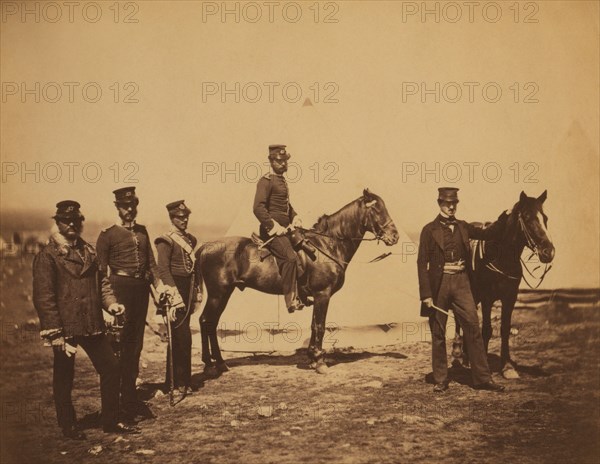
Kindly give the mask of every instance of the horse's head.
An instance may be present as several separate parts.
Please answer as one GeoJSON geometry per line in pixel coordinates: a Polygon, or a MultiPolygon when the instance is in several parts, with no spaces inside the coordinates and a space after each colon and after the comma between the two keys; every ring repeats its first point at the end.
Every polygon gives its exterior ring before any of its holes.
{"type": "Polygon", "coordinates": [[[543,210],[543,204],[547,197],[547,191],[545,191],[537,198],[529,197],[522,191],[518,202],[513,209],[512,215],[516,215],[526,246],[538,253],[541,263],[549,263],[554,259],[555,249],[548,235],[548,218],[543,210]]]}
{"type": "Polygon", "coordinates": [[[363,213],[363,225],[367,231],[372,232],[377,238],[382,240],[388,246],[394,245],[398,242],[399,236],[398,231],[386,208],[384,201],[378,196],[365,189],[363,195],[360,199],[360,206],[363,213]]]}

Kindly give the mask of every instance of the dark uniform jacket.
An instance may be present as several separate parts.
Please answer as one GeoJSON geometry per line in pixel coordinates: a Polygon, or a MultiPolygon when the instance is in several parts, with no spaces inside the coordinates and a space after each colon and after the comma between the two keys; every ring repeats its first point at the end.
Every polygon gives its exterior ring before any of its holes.
{"type": "MultiPolygon", "coordinates": [[[[417,263],[419,284],[420,301],[431,297],[437,306],[437,296],[442,280],[445,261],[444,252],[444,235],[439,215],[435,220],[425,226],[422,230],[420,238],[417,263]]],[[[460,233],[467,256],[465,264],[469,278],[472,279],[471,249],[469,245],[469,239],[487,240],[498,237],[503,232],[508,215],[502,212],[498,220],[485,229],[474,226],[462,220],[457,220],[456,227],[460,233]]],[[[435,313],[435,310],[421,304],[421,316],[427,317],[435,313]]]]}
{"type": "Polygon", "coordinates": [[[260,222],[261,234],[268,234],[274,226],[274,221],[285,227],[289,226],[296,215],[296,213],[290,203],[288,186],[283,175],[268,173],[258,181],[256,193],[254,201],[253,211],[255,215],[260,222]]]}
{"type": "Polygon", "coordinates": [[[38,313],[42,339],[51,340],[62,336],[67,337],[95,335],[104,332],[105,328],[101,307],[107,309],[116,299],[107,278],[101,276],[95,251],[92,246],[80,238],[76,246],[79,253],[68,244],[60,234],[56,234],[36,256],[33,263],[33,303],[38,313]]]}
{"type": "Polygon", "coordinates": [[[148,233],[144,225],[135,224],[131,230],[116,224],[101,231],[96,244],[99,263],[101,271],[106,274],[110,266],[111,273],[125,275],[136,278],[145,279],[158,285],[158,272],[148,233]]]}
{"type": "Polygon", "coordinates": [[[193,252],[197,244],[197,239],[191,234],[177,230],[171,230],[171,231],[155,239],[158,256],[158,272],[163,283],[170,286],[176,286],[172,276],[181,277],[190,277],[194,269],[194,261],[193,252]],[[180,243],[181,240],[187,244],[187,250],[182,247],[180,243]],[[189,251],[192,251],[191,256],[189,251]]]}

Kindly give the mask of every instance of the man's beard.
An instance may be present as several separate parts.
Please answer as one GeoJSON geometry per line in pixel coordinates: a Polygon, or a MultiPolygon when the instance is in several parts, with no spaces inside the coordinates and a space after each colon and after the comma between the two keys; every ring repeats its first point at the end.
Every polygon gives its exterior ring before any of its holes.
{"type": "Polygon", "coordinates": [[[125,222],[130,222],[134,221],[137,215],[137,213],[136,211],[128,212],[123,213],[119,211],[119,215],[122,221],[125,222]]]}

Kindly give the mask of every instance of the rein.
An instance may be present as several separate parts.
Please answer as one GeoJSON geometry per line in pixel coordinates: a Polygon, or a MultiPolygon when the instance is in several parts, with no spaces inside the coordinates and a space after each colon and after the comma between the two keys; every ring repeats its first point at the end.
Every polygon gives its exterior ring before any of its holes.
{"type": "MultiPolygon", "coordinates": [[[[367,218],[368,222],[365,222],[364,226],[366,227],[370,225],[372,230],[378,230],[378,232],[370,232],[375,235],[373,238],[357,237],[340,237],[333,235],[320,232],[313,228],[312,229],[300,228],[299,229],[304,232],[309,232],[313,234],[341,241],[375,241],[379,242],[382,238],[384,234],[384,229],[394,221],[390,218],[385,224],[381,225],[375,223],[371,215],[367,213],[367,218]]],[[[344,264],[347,265],[350,263],[349,261],[341,260],[335,258],[325,251],[319,246],[313,243],[311,243],[317,250],[337,264],[344,270],[344,264]]],[[[372,262],[377,262],[379,257],[369,261],[372,262]]]]}

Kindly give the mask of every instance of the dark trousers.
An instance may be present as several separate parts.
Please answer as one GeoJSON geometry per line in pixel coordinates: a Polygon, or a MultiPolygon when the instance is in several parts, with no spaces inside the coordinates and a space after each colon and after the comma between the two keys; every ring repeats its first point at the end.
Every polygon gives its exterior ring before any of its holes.
{"type": "Polygon", "coordinates": [[[274,255],[282,278],[283,290],[286,306],[289,308],[294,300],[297,298],[297,256],[288,237],[285,235],[281,236],[277,236],[270,242],[269,247],[270,251],[274,255]]]}
{"type": "MultiPolygon", "coordinates": [[[[172,343],[173,349],[174,379],[174,387],[185,387],[190,386],[191,380],[191,361],[192,339],[190,327],[190,319],[193,308],[190,307],[190,299],[191,277],[183,277],[173,276],[177,288],[186,306],[186,311],[179,314],[176,320],[171,322],[172,343]]],[[[169,371],[170,367],[169,354],[167,350],[166,385],[170,385],[169,371]]]]}
{"type": "Polygon", "coordinates": [[[139,360],[142,353],[144,332],[149,300],[149,283],[144,280],[125,276],[111,275],[110,279],[112,287],[118,302],[125,306],[124,323],[120,335],[120,341],[114,347],[119,354],[121,402],[125,410],[137,402],[136,383],[139,372],[139,360]]]}
{"type": "MultiPolygon", "coordinates": [[[[94,335],[96,336],[76,337],[68,343],[76,344],[82,347],[88,355],[100,377],[101,401],[102,412],[101,417],[102,427],[107,428],[112,427],[117,423],[119,403],[119,366],[108,339],[105,335],[94,335]]],[[[54,348],[53,385],[54,400],[57,414],[58,424],[61,428],[67,428],[76,424],[76,416],[71,397],[74,377],[75,356],[68,357],[64,351],[54,348]]]]}
{"type": "MultiPolygon", "coordinates": [[[[476,307],[471,290],[468,275],[464,272],[455,275],[444,274],[436,301],[436,306],[446,310],[452,309],[455,317],[459,322],[463,331],[464,342],[470,358],[472,376],[474,385],[482,384],[492,380],[486,354],[483,344],[476,307]]],[[[446,348],[446,328],[447,316],[437,311],[429,318],[429,322],[432,335],[432,359],[433,375],[435,383],[442,383],[447,381],[448,367],[446,348]]]]}

